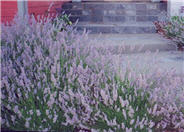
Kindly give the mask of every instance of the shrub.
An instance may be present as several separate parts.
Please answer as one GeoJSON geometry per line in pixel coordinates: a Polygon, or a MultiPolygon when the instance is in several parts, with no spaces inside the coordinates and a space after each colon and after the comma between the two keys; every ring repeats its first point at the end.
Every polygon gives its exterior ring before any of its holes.
{"type": "MultiPolygon", "coordinates": [[[[163,130],[172,124],[177,128],[182,128],[183,115],[182,111],[183,87],[181,78],[174,77],[172,73],[159,72],[157,69],[147,73],[137,73],[132,70],[130,66],[117,68],[114,57],[105,49],[102,54],[98,52],[98,49],[92,46],[93,42],[89,40],[86,32],[79,34],[71,27],[66,26],[66,30],[60,31],[62,24],[57,22],[53,25],[52,20],[42,21],[36,22],[34,18],[23,20],[17,17],[12,26],[2,26],[2,37],[1,44],[2,54],[1,58],[2,66],[2,82],[1,89],[2,93],[1,124],[3,129],[9,130],[56,131],[75,131],[85,129],[93,131],[146,131],[157,130],[156,125],[159,129],[163,130]],[[175,95],[177,97],[167,103],[167,100],[175,95]],[[163,93],[168,90],[168,94],[163,93]]],[[[129,61],[125,59],[123,63],[129,61]]]]}
{"type": "Polygon", "coordinates": [[[182,48],[184,45],[184,18],[182,17],[177,16],[173,16],[168,22],[155,22],[155,23],[158,33],[162,34],[163,36],[172,40],[176,43],[179,48],[182,48]]]}
{"type": "MultiPolygon", "coordinates": [[[[48,22],[44,22],[42,21],[37,23],[33,17],[29,22],[27,17],[25,21],[20,18],[16,18],[14,25],[10,26],[2,27],[3,32],[2,37],[2,51],[3,51],[1,60],[2,62],[2,110],[2,124],[5,120],[6,125],[3,124],[3,128],[8,128],[11,130],[59,130],[68,131],[73,128],[69,126],[67,128],[60,123],[65,120],[64,115],[64,111],[58,106],[58,102],[52,102],[58,95],[58,90],[54,82],[55,72],[63,74],[64,72],[60,69],[63,67],[58,67],[60,62],[58,62],[60,57],[62,56],[60,51],[62,43],[62,41],[65,42],[65,38],[60,39],[60,42],[56,42],[53,37],[55,35],[54,32],[58,30],[51,24],[51,20],[48,22]]],[[[62,26],[61,24],[57,26],[62,26]]]]}

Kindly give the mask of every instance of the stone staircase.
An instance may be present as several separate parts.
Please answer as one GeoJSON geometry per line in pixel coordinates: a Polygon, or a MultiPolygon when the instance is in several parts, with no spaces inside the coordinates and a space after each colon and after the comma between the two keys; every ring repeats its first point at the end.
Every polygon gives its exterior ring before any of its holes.
{"type": "Polygon", "coordinates": [[[62,8],[61,12],[65,12],[67,14],[71,14],[70,19],[73,23],[74,22],[78,20],[78,24],[76,26],[79,31],[86,29],[91,31],[91,33],[113,33],[126,34],[131,33],[129,34],[150,33],[154,33],[156,32],[155,27],[153,23],[154,21],[158,20],[159,16],[162,12],[166,12],[167,8],[167,7],[166,3],[162,3],[142,2],[68,2],[70,3],[65,3],[62,7],[62,8]]]}

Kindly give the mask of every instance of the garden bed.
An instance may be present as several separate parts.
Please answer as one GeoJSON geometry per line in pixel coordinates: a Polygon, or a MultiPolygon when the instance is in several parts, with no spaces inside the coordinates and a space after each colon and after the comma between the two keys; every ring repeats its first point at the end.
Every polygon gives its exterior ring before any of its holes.
{"type": "MultiPolygon", "coordinates": [[[[12,26],[2,26],[2,53],[1,57],[2,67],[2,81],[1,90],[2,94],[1,123],[2,129],[10,130],[23,131],[78,131],[81,129],[88,131],[123,131],[130,132],[139,131],[137,132],[176,130],[184,131],[184,103],[183,105],[184,95],[183,78],[175,76],[174,70],[163,71],[159,68],[136,72],[131,66],[128,59],[123,61],[128,65],[122,68],[119,63],[118,58],[114,59],[112,54],[108,51],[104,54],[99,53],[97,48],[92,47],[92,42],[88,37],[88,33],[78,34],[71,26],[67,24],[61,19],[56,18],[54,22],[50,19],[44,22],[40,21],[36,22],[34,18],[30,19],[26,19],[16,18],[12,26]]],[[[155,65],[153,60],[150,64],[155,65]]]]}

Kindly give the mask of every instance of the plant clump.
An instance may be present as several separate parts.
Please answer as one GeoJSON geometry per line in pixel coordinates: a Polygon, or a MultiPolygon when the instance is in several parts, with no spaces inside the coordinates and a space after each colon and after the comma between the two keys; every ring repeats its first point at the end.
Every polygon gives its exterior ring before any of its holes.
{"type": "MultiPolygon", "coordinates": [[[[23,131],[27,130],[34,131],[77,131],[81,130],[96,131],[120,131],[132,132],[136,131],[140,132],[155,131],[163,131],[169,129],[180,130],[184,130],[183,96],[184,94],[183,79],[174,75],[170,72],[161,71],[157,69],[146,73],[137,73],[132,70],[130,65],[122,68],[115,64],[113,56],[106,50],[101,54],[97,48],[93,47],[93,42],[88,38],[88,34],[84,31],[81,35],[71,26],[67,26],[61,31],[63,24],[56,16],[54,24],[52,18],[45,21],[37,21],[33,18],[21,18],[17,17],[11,26],[2,26],[2,31],[1,48],[2,52],[1,59],[2,64],[1,73],[2,73],[1,80],[1,125],[3,130],[12,130],[23,131]]],[[[126,59],[123,63],[128,61],[126,59]]]]}
{"type": "Polygon", "coordinates": [[[173,16],[169,21],[159,21],[155,22],[155,25],[157,29],[158,33],[169,39],[170,39],[175,42],[178,48],[178,50],[183,50],[184,44],[184,17],[177,16],[173,16]]]}

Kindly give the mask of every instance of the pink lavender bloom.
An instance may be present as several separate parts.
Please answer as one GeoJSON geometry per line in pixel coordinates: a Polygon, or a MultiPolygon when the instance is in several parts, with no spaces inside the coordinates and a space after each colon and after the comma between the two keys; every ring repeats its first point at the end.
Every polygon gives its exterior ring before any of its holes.
{"type": "Polygon", "coordinates": [[[16,113],[20,112],[19,111],[17,104],[14,108],[14,112],[16,113]]]}
{"type": "Polygon", "coordinates": [[[28,121],[25,122],[25,127],[28,128],[30,127],[30,125],[28,121]]]}
{"type": "Polygon", "coordinates": [[[40,116],[41,115],[40,110],[36,110],[37,116],[40,116]]]}

